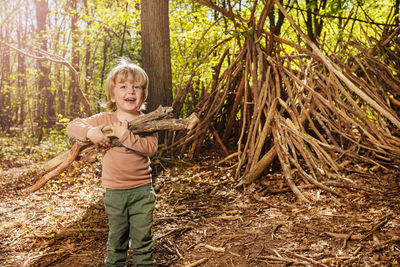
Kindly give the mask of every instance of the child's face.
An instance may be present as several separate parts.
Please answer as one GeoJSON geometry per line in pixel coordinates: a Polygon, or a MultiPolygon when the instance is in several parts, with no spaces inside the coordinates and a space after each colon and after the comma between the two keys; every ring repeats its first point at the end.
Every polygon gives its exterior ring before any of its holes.
{"type": "Polygon", "coordinates": [[[144,101],[144,97],[143,90],[141,87],[139,82],[134,81],[132,76],[130,74],[124,82],[117,76],[116,84],[114,88],[114,96],[110,100],[115,103],[118,111],[121,111],[127,113],[136,115],[140,109],[144,101]]]}

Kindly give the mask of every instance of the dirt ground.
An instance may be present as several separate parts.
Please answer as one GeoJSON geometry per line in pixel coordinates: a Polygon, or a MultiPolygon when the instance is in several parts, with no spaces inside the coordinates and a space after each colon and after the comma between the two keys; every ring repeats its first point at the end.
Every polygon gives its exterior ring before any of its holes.
{"type": "MultiPolygon", "coordinates": [[[[345,197],[336,197],[318,188],[305,184],[301,190],[311,203],[301,203],[286,186],[281,175],[272,172],[261,181],[245,189],[235,187],[236,183],[233,176],[236,167],[233,162],[224,162],[218,165],[218,158],[209,155],[193,165],[159,166],[158,175],[153,182],[158,195],[154,218],[155,258],[158,266],[348,266],[400,266],[400,172],[381,169],[356,173],[347,172],[346,177],[353,182],[352,186],[334,187],[345,197]]],[[[36,180],[39,166],[28,161],[4,161],[0,160],[0,266],[101,266],[104,260],[108,226],[102,202],[103,190],[100,186],[100,167],[98,163],[91,165],[75,162],[66,174],[48,184],[38,192],[28,194],[24,190],[36,180]]]]}

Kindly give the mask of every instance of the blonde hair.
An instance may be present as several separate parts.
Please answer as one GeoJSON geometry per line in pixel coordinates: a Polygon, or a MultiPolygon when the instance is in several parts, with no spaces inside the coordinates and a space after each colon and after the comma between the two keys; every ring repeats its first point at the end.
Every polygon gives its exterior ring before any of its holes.
{"type": "MultiPolygon", "coordinates": [[[[140,86],[142,87],[144,100],[146,100],[148,95],[148,83],[149,81],[148,76],[143,69],[126,58],[120,58],[117,65],[110,71],[107,77],[105,84],[105,89],[107,98],[107,102],[105,105],[106,108],[110,110],[116,110],[116,104],[110,100],[114,97],[114,88],[118,79],[123,82],[129,78],[130,74],[134,82],[139,82],[140,86]]],[[[144,103],[140,109],[144,109],[144,103]]]]}

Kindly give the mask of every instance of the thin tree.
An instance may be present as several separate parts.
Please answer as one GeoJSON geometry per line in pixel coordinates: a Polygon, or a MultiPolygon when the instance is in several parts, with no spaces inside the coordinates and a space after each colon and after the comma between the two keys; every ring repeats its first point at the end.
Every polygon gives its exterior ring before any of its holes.
{"type": "MultiPolygon", "coordinates": [[[[0,126],[3,131],[8,131],[10,127],[10,123],[11,115],[10,117],[11,107],[11,100],[10,83],[8,79],[11,72],[10,63],[10,50],[6,47],[2,47],[0,51],[1,56],[0,58],[1,62],[0,85],[0,126]]],[[[4,35],[2,27],[0,27],[1,33],[1,38],[5,40],[9,39],[9,30],[4,26],[4,35]]]]}
{"type": "MultiPolygon", "coordinates": [[[[43,129],[45,125],[46,103],[47,98],[48,98],[50,82],[49,78],[50,68],[45,60],[38,60],[38,68],[39,72],[38,85],[38,90],[39,92],[37,102],[37,112],[36,119],[39,124],[38,141],[39,143],[43,137],[43,129]]],[[[37,29],[36,29],[38,37],[38,45],[43,51],[47,51],[47,40],[45,35],[46,31],[46,24],[47,16],[49,12],[48,3],[47,1],[35,0],[36,13],[37,29]]]]}
{"type": "MultiPolygon", "coordinates": [[[[77,1],[73,0],[69,2],[69,6],[68,6],[71,16],[71,24],[72,46],[72,65],[79,74],[79,37],[78,20],[77,1]]],[[[78,116],[79,108],[79,98],[74,89],[77,83],[76,77],[71,73],[72,80],[70,84],[70,95],[69,112],[71,117],[75,117],[78,116]]]]}
{"type": "Polygon", "coordinates": [[[327,0],[318,1],[312,0],[306,0],[306,14],[307,14],[305,22],[306,22],[307,33],[312,42],[316,44],[318,43],[317,40],[320,36],[322,31],[323,25],[323,19],[319,17],[320,12],[326,8],[327,0]]]}
{"type": "MultiPolygon", "coordinates": [[[[23,99],[27,97],[25,96],[27,87],[26,74],[26,65],[25,58],[22,54],[18,54],[18,64],[17,71],[18,69],[17,86],[17,94],[18,98],[16,101],[15,113],[16,115],[17,124],[23,124],[25,120],[26,116],[26,106],[23,99]]],[[[22,12],[18,12],[19,24],[18,22],[17,34],[18,48],[23,50],[23,43],[25,42],[26,30],[23,29],[22,16],[22,12]]]]}

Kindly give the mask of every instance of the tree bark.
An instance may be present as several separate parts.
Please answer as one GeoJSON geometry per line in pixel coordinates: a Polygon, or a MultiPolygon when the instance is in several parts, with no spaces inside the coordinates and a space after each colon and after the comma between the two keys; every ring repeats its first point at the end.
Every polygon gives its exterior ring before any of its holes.
{"type": "MultiPolygon", "coordinates": [[[[108,49],[110,45],[110,41],[104,37],[105,38],[103,46],[103,60],[101,74],[101,81],[100,83],[101,87],[104,87],[104,85],[106,78],[106,73],[107,57],[108,49]]],[[[99,90],[97,92],[97,97],[98,99],[102,99],[102,92],[103,91],[99,90]]],[[[96,107],[96,111],[97,113],[100,112],[100,105],[97,105],[96,107]]]]}
{"type": "MultiPolygon", "coordinates": [[[[48,97],[49,91],[50,82],[49,77],[50,69],[44,60],[40,59],[37,64],[38,64],[39,73],[38,84],[38,90],[40,93],[38,94],[37,105],[38,105],[37,110],[36,120],[39,124],[38,142],[40,142],[43,136],[43,127],[45,126],[46,106],[46,101],[48,97]]],[[[38,40],[40,49],[47,52],[47,40],[45,36],[46,34],[46,26],[47,14],[49,13],[48,2],[46,1],[35,0],[36,11],[37,27],[38,40]]]]}
{"type": "MultiPolygon", "coordinates": [[[[10,63],[10,50],[6,47],[4,47],[0,50],[1,54],[1,58],[2,66],[1,70],[0,89],[0,128],[5,131],[9,131],[10,127],[10,123],[11,117],[10,115],[11,111],[11,101],[10,84],[9,77],[11,72],[10,63]]],[[[9,33],[8,29],[5,29],[4,37],[2,31],[0,34],[2,35],[1,38],[8,39],[9,37],[9,33]]]]}
{"type": "Polygon", "coordinates": [[[25,59],[22,55],[18,55],[18,69],[17,90],[18,99],[16,102],[16,114],[17,118],[16,119],[18,124],[22,125],[24,123],[26,116],[26,112],[25,105],[23,102],[24,97],[25,99],[26,85],[26,72],[25,59]]]}
{"type": "Polygon", "coordinates": [[[57,109],[58,114],[65,114],[65,94],[63,90],[63,85],[64,85],[61,78],[61,69],[62,68],[58,67],[57,68],[56,78],[59,82],[57,86],[57,98],[58,102],[57,109]]]}
{"type": "Polygon", "coordinates": [[[147,72],[150,81],[149,86],[149,95],[147,100],[148,106],[148,111],[151,111],[160,105],[167,106],[171,105],[172,101],[172,77],[171,70],[170,47],[169,25],[168,10],[168,0],[147,0],[145,1],[141,1],[141,24],[142,46],[142,67],[147,72]]]}
{"type": "MultiPolygon", "coordinates": [[[[70,3],[71,23],[72,47],[72,59],[71,64],[78,74],[79,72],[79,35],[77,23],[78,23],[77,0],[71,0],[70,3]]],[[[77,117],[79,114],[79,99],[75,89],[79,81],[79,77],[76,77],[72,72],[72,70],[70,74],[72,78],[70,86],[70,94],[69,117],[77,117]]]]}
{"type": "Polygon", "coordinates": [[[321,34],[323,26],[323,20],[322,18],[318,19],[321,9],[325,9],[327,0],[318,1],[312,0],[306,0],[306,25],[308,36],[312,42],[319,46],[318,43],[317,38],[319,38],[321,34]]]}
{"type": "MultiPolygon", "coordinates": [[[[120,53],[120,57],[122,57],[124,53],[124,49],[125,39],[127,31],[127,20],[129,19],[125,18],[124,21],[124,25],[123,32],[121,40],[120,53]]],[[[128,2],[126,3],[125,12],[128,12],[129,3],[128,2]]]]}
{"type": "MultiPolygon", "coordinates": [[[[18,69],[17,88],[17,92],[18,100],[16,101],[16,105],[15,112],[17,117],[16,120],[17,124],[21,125],[25,122],[26,114],[25,103],[23,103],[23,99],[25,99],[27,90],[26,69],[26,65],[24,56],[22,54],[18,54],[18,63],[17,71],[18,69]]],[[[21,49],[26,40],[26,29],[24,30],[22,22],[23,18],[22,12],[19,12],[19,21],[17,31],[17,36],[18,48],[21,49]]]]}

